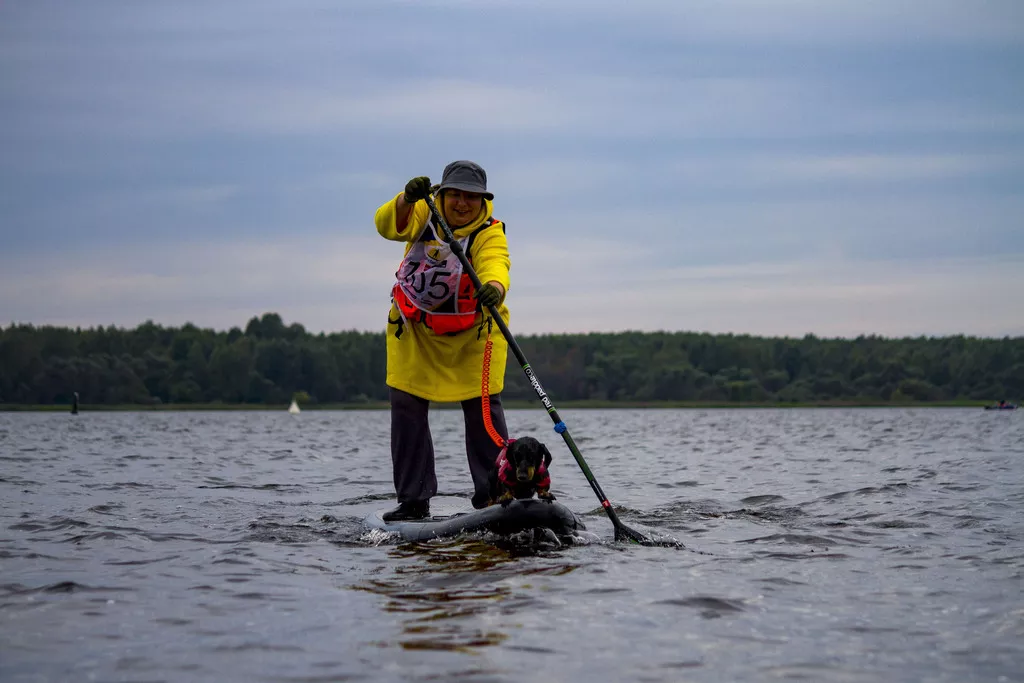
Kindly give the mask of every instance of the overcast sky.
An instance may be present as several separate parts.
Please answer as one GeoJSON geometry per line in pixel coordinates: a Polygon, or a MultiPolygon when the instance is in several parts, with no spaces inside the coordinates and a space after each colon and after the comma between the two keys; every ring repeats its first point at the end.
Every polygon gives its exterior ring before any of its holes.
{"type": "Polygon", "coordinates": [[[0,2],[0,321],[80,326],[192,323],[224,330],[270,310],[313,331],[384,329],[389,291],[403,248],[376,235],[372,214],[417,174],[438,180],[445,163],[473,159],[487,169],[497,217],[506,220],[512,258],[511,329],[519,333],[643,330],[685,330],[797,336],[1024,334],[1024,3],[1019,0],[419,0],[55,1],[0,2]]]}

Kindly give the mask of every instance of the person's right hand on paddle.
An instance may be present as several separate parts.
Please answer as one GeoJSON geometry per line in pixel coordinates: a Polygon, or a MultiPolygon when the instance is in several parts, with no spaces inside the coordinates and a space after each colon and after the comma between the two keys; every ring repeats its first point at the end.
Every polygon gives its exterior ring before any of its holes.
{"type": "Polygon", "coordinates": [[[431,185],[429,177],[422,176],[413,178],[406,184],[404,192],[404,200],[411,204],[421,200],[426,199],[430,192],[431,185]]]}

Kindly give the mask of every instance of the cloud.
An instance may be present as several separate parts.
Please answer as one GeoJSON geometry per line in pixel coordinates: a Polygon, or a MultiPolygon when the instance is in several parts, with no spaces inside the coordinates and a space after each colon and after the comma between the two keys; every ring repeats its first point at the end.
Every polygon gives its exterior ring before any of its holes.
{"type": "Polygon", "coordinates": [[[521,332],[639,330],[688,330],[799,337],[807,333],[848,337],[881,333],[892,336],[968,334],[998,336],[1024,334],[1024,301],[1002,293],[1024,287],[1024,259],[952,259],[928,262],[897,260],[852,263],[832,260],[717,267],[652,268],[617,281],[616,287],[595,289],[590,268],[616,270],[614,261],[603,264],[589,261],[585,270],[580,261],[565,255],[559,268],[523,291],[514,280],[513,324],[521,332]]]}
{"type": "Polygon", "coordinates": [[[869,154],[835,154],[799,155],[788,157],[763,157],[753,156],[740,160],[735,170],[746,171],[762,177],[771,176],[772,181],[810,183],[821,182],[886,183],[967,177],[981,174],[1003,172],[1010,170],[1024,170],[1024,158],[1004,153],[968,154],[894,154],[873,153],[869,154]]]}
{"type": "MultiPolygon", "coordinates": [[[[655,261],[656,245],[647,245],[626,253],[618,240],[596,240],[580,244],[562,240],[543,245],[530,243],[513,250],[512,329],[517,333],[679,329],[798,336],[811,332],[825,336],[951,334],[1024,335],[1024,300],[1003,294],[1024,287],[1024,256],[917,260],[895,259],[852,262],[836,258],[768,261],[714,265],[683,265],[655,261]]],[[[131,328],[149,318],[170,326],[189,322],[219,329],[243,325],[252,316],[273,310],[313,331],[383,330],[393,272],[401,256],[401,245],[370,237],[327,242],[286,239],[253,243],[180,244],[154,252],[136,247],[68,256],[40,255],[16,268],[4,267],[0,279],[0,308],[14,321],[77,326],[112,324],[131,328]]]]}
{"type": "Polygon", "coordinates": [[[749,41],[797,44],[819,47],[853,43],[900,43],[934,41],[946,43],[977,42],[1014,42],[1024,36],[1024,11],[1016,0],[988,0],[982,5],[966,4],[957,0],[928,0],[926,12],[918,0],[772,0],[698,0],[682,3],[671,0],[635,0],[625,3],[609,0],[564,0],[554,5],[538,0],[495,0],[467,3],[456,0],[430,2],[430,6],[466,9],[473,5],[481,14],[500,9],[523,11],[544,9],[548,17],[570,17],[584,25],[598,23],[617,28],[616,33],[641,25],[648,34],[670,33],[683,39],[706,42],[749,41]]]}
{"type": "MultiPolygon", "coordinates": [[[[764,189],[812,191],[819,186],[840,185],[849,193],[856,194],[882,186],[888,188],[926,185],[938,181],[954,181],[1024,173],[1024,156],[1005,152],[935,153],[931,154],[900,152],[831,152],[753,151],[747,150],[680,155],[651,155],[637,161],[577,158],[544,158],[501,165],[490,174],[502,196],[515,198],[517,202],[593,195],[611,198],[617,189],[640,185],[660,191],[686,192],[727,189],[736,191],[764,189]]],[[[629,197],[614,197],[617,202],[629,197]]]]}
{"type": "Polygon", "coordinates": [[[127,3],[102,1],[73,6],[45,1],[0,5],[0,242],[0,310],[21,320],[134,323],[152,317],[225,327],[272,308],[312,327],[379,327],[397,252],[369,229],[374,210],[415,174],[437,175],[448,160],[467,157],[485,164],[512,247],[514,286],[525,329],[663,324],[664,288],[683,293],[667,320],[714,329],[839,329],[857,319],[879,332],[977,325],[983,330],[1013,329],[1018,311],[1005,300],[984,305],[979,283],[998,285],[980,266],[1024,254],[1019,186],[1024,182],[1023,5],[1014,0],[916,2],[911,0],[699,0],[695,2],[583,0],[358,1],[127,3]],[[951,290],[935,276],[956,259],[951,290]],[[596,285],[612,272],[616,286],[596,285]],[[913,289],[903,277],[929,283],[913,289]],[[695,285],[704,296],[685,299],[695,285]]]}
{"type": "Polygon", "coordinates": [[[573,112],[558,97],[541,89],[445,79],[410,84],[399,89],[374,84],[356,92],[335,81],[311,86],[270,81],[258,83],[233,81],[199,74],[176,74],[171,82],[126,84],[122,81],[91,81],[35,93],[32,107],[45,118],[31,122],[51,126],[66,134],[143,138],[218,134],[231,135],[305,135],[351,133],[358,130],[407,130],[412,125],[420,135],[434,135],[470,131],[494,133],[566,127],[573,112]]]}
{"type": "Polygon", "coordinates": [[[379,238],[319,240],[285,238],[275,241],[225,242],[173,241],[156,250],[144,245],[127,245],[117,249],[90,249],[72,254],[45,252],[3,264],[0,276],[0,307],[11,320],[73,325],[106,324],[133,326],[150,317],[174,325],[189,321],[208,326],[245,325],[236,315],[224,316],[231,311],[255,316],[265,311],[319,308],[318,318],[326,329],[374,328],[374,318],[384,319],[393,272],[401,256],[401,245],[390,244],[379,238]]]}
{"type": "Polygon", "coordinates": [[[957,255],[984,256],[1024,253],[1024,236],[1019,229],[1019,217],[1024,211],[1024,200],[1014,196],[939,197],[928,191],[919,196],[896,190],[865,195],[850,191],[850,197],[822,197],[808,191],[788,196],[752,193],[752,182],[739,179],[730,191],[719,192],[711,199],[700,197],[706,186],[689,188],[680,180],[685,192],[671,193],[670,177],[658,189],[657,202],[640,203],[630,200],[630,192],[599,186],[581,195],[593,200],[531,211],[529,201],[514,202],[500,213],[508,222],[513,251],[533,243],[538,248],[579,247],[589,242],[614,240],[619,245],[622,262],[644,261],[648,252],[659,262],[720,265],[789,260],[796,254],[829,258],[838,256],[850,260],[873,260],[889,257],[912,259],[946,258],[957,255]]]}
{"type": "Polygon", "coordinates": [[[674,75],[582,76],[566,81],[555,75],[526,84],[494,84],[484,80],[434,78],[399,84],[348,84],[333,78],[307,85],[274,78],[256,81],[186,71],[173,73],[160,80],[91,79],[33,90],[24,101],[11,101],[11,110],[18,128],[48,126],[61,134],[148,139],[169,136],[346,135],[392,132],[410,136],[529,134],[546,138],[556,135],[613,140],[675,141],[721,139],[810,139],[855,134],[1002,132],[1024,132],[1024,117],[1017,101],[989,102],[986,106],[937,98],[934,93],[893,97],[885,93],[857,92],[818,82],[815,76],[721,77],[674,75]]]}

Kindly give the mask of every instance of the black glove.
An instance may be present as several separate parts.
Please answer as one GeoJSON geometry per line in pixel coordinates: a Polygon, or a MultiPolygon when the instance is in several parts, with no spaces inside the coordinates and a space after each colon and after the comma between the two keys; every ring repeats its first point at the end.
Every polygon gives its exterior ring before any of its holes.
{"type": "Polygon", "coordinates": [[[475,292],[474,296],[480,303],[482,307],[496,306],[500,303],[502,296],[500,291],[496,286],[489,284],[484,284],[475,292]]]}
{"type": "Polygon", "coordinates": [[[424,176],[412,178],[406,185],[404,192],[404,200],[409,203],[414,203],[427,197],[431,188],[430,178],[424,176]]]}

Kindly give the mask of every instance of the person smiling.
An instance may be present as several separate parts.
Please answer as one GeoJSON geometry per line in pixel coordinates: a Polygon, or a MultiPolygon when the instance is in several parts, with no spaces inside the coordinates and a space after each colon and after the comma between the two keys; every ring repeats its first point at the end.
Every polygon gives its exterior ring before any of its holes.
{"type": "MultiPolygon", "coordinates": [[[[413,177],[399,194],[376,210],[375,222],[378,233],[387,240],[406,242],[405,253],[396,274],[387,326],[387,374],[391,411],[391,452],[398,507],[383,514],[385,521],[421,519],[429,515],[429,501],[437,492],[433,444],[428,419],[429,402],[460,402],[464,414],[466,451],[474,489],[472,505],[478,509],[488,505],[488,473],[500,450],[487,432],[481,400],[485,345],[491,323],[488,306],[495,306],[507,324],[510,314],[504,302],[509,286],[510,259],[504,223],[492,217],[494,195],[488,191],[485,170],[474,162],[462,160],[450,163],[443,171],[441,183],[433,188],[428,176],[413,177]],[[438,208],[483,284],[477,291],[435,223],[425,199],[431,192],[439,196],[438,208]]],[[[488,381],[492,424],[503,439],[508,437],[501,401],[508,345],[498,334],[492,341],[488,381]]]]}

